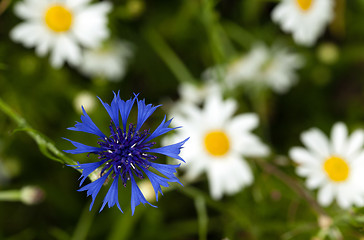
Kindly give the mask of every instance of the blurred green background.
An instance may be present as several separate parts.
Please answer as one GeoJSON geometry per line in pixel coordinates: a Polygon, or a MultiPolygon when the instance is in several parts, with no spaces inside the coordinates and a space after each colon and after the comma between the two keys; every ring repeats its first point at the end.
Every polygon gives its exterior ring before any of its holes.
{"type": "MultiPolygon", "coordinates": [[[[263,140],[268,143],[274,153],[269,162],[296,183],[303,187],[303,180],[294,174],[293,164],[285,157],[290,147],[300,145],[299,135],[302,131],[314,126],[328,132],[335,121],[345,121],[351,129],[364,126],[364,43],[364,0],[353,1],[337,0],[335,19],[314,47],[309,48],[296,45],[289,34],[285,34],[271,20],[270,14],[277,1],[252,0],[223,0],[219,1],[199,0],[148,1],[138,0],[113,1],[113,8],[109,18],[109,27],[113,36],[131,42],[136,49],[125,76],[121,82],[111,82],[98,78],[92,79],[85,77],[68,65],[58,70],[50,66],[48,57],[37,57],[34,51],[12,41],[9,37],[10,30],[21,21],[13,12],[13,6],[17,1],[1,0],[2,11],[0,17],[0,98],[33,127],[53,141],[59,150],[69,149],[70,145],[62,137],[90,142],[85,135],[65,130],[79,120],[80,112],[74,106],[74,100],[80,92],[87,91],[94,96],[97,105],[90,115],[97,125],[106,127],[109,120],[105,110],[96,100],[96,95],[109,102],[112,98],[111,92],[120,90],[122,100],[130,98],[133,92],[138,93],[150,103],[156,104],[178,99],[178,87],[181,81],[199,81],[202,72],[208,67],[229,62],[236,57],[249,51],[253,44],[260,41],[271,45],[277,41],[301,54],[305,59],[305,66],[298,72],[299,82],[287,94],[279,95],[271,93],[266,96],[265,102],[267,109],[261,117],[266,119],[267,138],[263,140]],[[337,58],[327,60],[327,49],[335,51],[337,58]]],[[[106,209],[98,214],[96,209],[88,211],[90,200],[84,192],[77,192],[79,172],[51,160],[42,154],[34,140],[23,131],[14,131],[19,126],[0,110],[0,163],[6,174],[6,180],[0,182],[0,191],[18,189],[28,185],[38,185],[44,192],[44,200],[39,204],[30,206],[19,202],[0,201],[0,239],[16,240],[45,239],[172,239],[179,240],[202,239],[311,239],[320,229],[317,220],[318,215],[305,200],[283,181],[253,161],[249,162],[254,172],[255,180],[254,184],[235,195],[216,202],[210,199],[206,181],[200,181],[185,189],[179,188],[166,192],[157,204],[158,208],[138,206],[133,217],[129,211],[130,191],[121,191],[120,201],[125,213],[121,214],[116,208],[106,209]],[[206,206],[199,207],[201,200],[206,206]]],[[[336,206],[326,210],[340,229],[345,239],[359,239],[364,236],[362,224],[344,214],[336,206]]],[[[236,98],[245,105],[240,110],[255,111],[253,102],[243,92],[236,98]]],[[[149,122],[151,128],[155,127],[167,112],[167,107],[162,107],[149,122]]],[[[86,157],[82,156],[69,156],[80,162],[86,157]]],[[[360,217],[361,209],[356,209],[355,215],[360,217]]]]}

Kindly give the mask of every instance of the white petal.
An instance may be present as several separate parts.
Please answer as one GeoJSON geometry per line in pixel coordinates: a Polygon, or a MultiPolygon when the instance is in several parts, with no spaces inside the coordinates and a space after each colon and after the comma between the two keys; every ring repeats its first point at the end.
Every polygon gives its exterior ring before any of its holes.
{"type": "Polygon", "coordinates": [[[91,0],[65,0],[65,2],[66,6],[74,10],[76,10],[80,8],[85,7],[86,7],[88,3],[89,4],[91,0]]]}
{"type": "Polygon", "coordinates": [[[319,189],[318,194],[318,202],[323,206],[327,206],[331,204],[334,198],[334,190],[332,185],[330,184],[326,184],[321,188],[319,189]]]}
{"type": "Polygon", "coordinates": [[[350,186],[338,186],[337,193],[337,202],[340,207],[344,209],[348,209],[351,206],[352,202],[352,197],[355,193],[349,190],[348,187],[350,186]]]}
{"type": "Polygon", "coordinates": [[[19,17],[23,19],[30,20],[38,20],[43,18],[44,10],[49,3],[45,0],[28,0],[26,1],[18,2],[14,7],[15,14],[19,17]]]}
{"type": "Polygon", "coordinates": [[[349,158],[353,155],[360,151],[363,146],[364,140],[364,131],[362,130],[356,130],[350,137],[348,141],[346,152],[346,156],[349,158]]]}
{"type": "Polygon", "coordinates": [[[260,141],[258,137],[252,134],[248,134],[246,133],[240,137],[240,139],[232,139],[233,149],[234,150],[248,157],[262,157],[267,156],[270,152],[269,148],[263,143],[260,141]]]}
{"type": "Polygon", "coordinates": [[[257,114],[251,113],[247,113],[249,114],[241,114],[234,117],[228,124],[228,129],[230,129],[229,131],[235,132],[239,132],[240,133],[244,131],[250,131],[254,129],[258,126],[259,120],[257,114]]]}
{"type": "Polygon", "coordinates": [[[346,144],[348,133],[347,127],[342,123],[337,123],[333,126],[331,134],[332,145],[334,153],[338,154],[342,154],[343,150],[344,152],[346,148],[346,144]]]}
{"type": "Polygon", "coordinates": [[[74,65],[78,65],[81,61],[81,51],[79,47],[75,42],[74,40],[69,37],[64,37],[63,40],[62,44],[65,58],[70,64],[74,65]]]}
{"type": "Polygon", "coordinates": [[[237,103],[234,99],[229,99],[223,100],[221,94],[210,94],[207,98],[205,102],[204,110],[205,112],[205,116],[209,121],[207,122],[211,125],[213,125],[216,127],[223,127],[226,123],[227,120],[230,119],[237,108],[237,103]]]}
{"type": "Polygon", "coordinates": [[[315,189],[322,185],[323,182],[325,181],[326,177],[324,174],[311,174],[310,177],[307,178],[306,183],[307,188],[311,189],[315,189]]]}
{"type": "Polygon", "coordinates": [[[207,174],[209,182],[210,193],[212,198],[216,200],[221,199],[224,191],[223,186],[224,179],[222,174],[220,173],[226,171],[226,166],[219,164],[217,164],[211,163],[207,171],[207,174]]]}
{"type": "Polygon", "coordinates": [[[75,17],[72,32],[80,43],[83,45],[90,48],[95,48],[100,46],[101,42],[109,36],[109,32],[107,26],[107,14],[111,9],[111,4],[107,2],[102,2],[89,6],[78,13],[75,17]]]}
{"type": "Polygon", "coordinates": [[[289,155],[292,160],[299,164],[305,165],[307,164],[313,166],[318,166],[322,161],[323,160],[319,159],[313,155],[305,149],[301,147],[294,147],[289,151],[289,155]]]}
{"type": "Polygon", "coordinates": [[[302,141],[305,145],[307,147],[315,153],[322,158],[327,158],[330,154],[330,152],[328,140],[326,136],[318,129],[314,128],[301,134],[301,139],[302,141]]]}
{"type": "Polygon", "coordinates": [[[193,181],[203,173],[206,169],[208,162],[204,157],[199,157],[199,158],[192,161],[189,161],[193,158],[184,158],[185,162],[186,160],[186,165],[183,167],[187,168],[186,174],[185,176],[189,181],[193,181]]]}

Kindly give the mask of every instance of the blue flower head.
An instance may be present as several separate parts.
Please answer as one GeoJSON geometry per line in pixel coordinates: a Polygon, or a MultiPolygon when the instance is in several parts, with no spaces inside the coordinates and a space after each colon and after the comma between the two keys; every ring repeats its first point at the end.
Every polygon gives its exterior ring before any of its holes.
{"type": "Polygon", "coordinates": [[[152,206],[155,207],[146,200],[135,181],[135,177],[142,179],[147,175],[155,191],[156,200],[158,200],[158,192],[162,193],[161,186],[168,187],[170,182],[176,182],[182,184],[174,174],[180,165],[172,165],[156,163],[155,161],[158,157],[153,154],[161,154],[184,161],[179,155],[183,145],[188,139],[172,145],[157,148],[153,148],[156,142],[152,142],[153,139],[175,129],[176,128],[168,128],[172,120],[166,121],[166,116],[159,126],[152,133],[149,129],[145,130],[141,130],[142,126],[158,107],[151,104],[145,104],[145,100],[139,100],[137,95],[126,101],[121,100],[119,94],[114,93],[114,97],[110,105],[100,100],[109,115],[111,119],[109,136],[105,135],[94,123],[82,107],[83,113],[81,117],[81,122],[76,122],[75,126],[67,129],[93,134],[99,137],[98,147],[89,146],[67,139],[77,148],[72,150],[65,150],[65,152],[74,154],[85,153],[94,154],[98,156],[99,162],[71,165],[77,169],[82,169],[82,173],[80,179],[80,186],[91,173],[100,168],[100,177],[95,181],[82,187],[77,191],[87,191],[87,196],[91,195],[92,199],[90,210],[91,210],[97,195],[107,179],[113,179],[110,187],[104,199],[100,212],[107,203],[109,208],[115,205],[121,210],[118,199],[118,189],[119,179],[125,188],[129,181],[131,184],[131,206],[132,214],[134,214],[135,207],[141,203],[147,203],[152,206]],[[135,102],[138,109],[137,123],[127,125],[129,115],[135,102]],[[154,171],[149,171],[152,167],[154,171]]]}

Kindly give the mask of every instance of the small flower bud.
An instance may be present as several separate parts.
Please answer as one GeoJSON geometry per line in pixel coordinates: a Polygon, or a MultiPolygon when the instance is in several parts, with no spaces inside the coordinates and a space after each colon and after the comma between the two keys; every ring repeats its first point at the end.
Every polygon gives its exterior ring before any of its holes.
{"type": "Polygon", "coordinates": [[[28,205],[32,205],[40,203],[42,201],[43,201],[45,195],[43,190],[40,188],[36,186],[26,186],[22,188],[20,194],[20,198],[23,203],[28,205]]]}

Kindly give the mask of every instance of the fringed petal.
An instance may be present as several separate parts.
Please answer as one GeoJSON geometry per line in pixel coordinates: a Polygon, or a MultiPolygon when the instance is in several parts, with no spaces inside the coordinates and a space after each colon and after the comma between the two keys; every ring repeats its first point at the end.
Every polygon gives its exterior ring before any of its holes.
{"type": "Polygon", "coordinates": [[[62,138],[72,143],[76,148],[77,149],[69,150],[62,150],[65,152],[73,154],[88,153],[95,153],[100,152],[105,150],[103,148],[95,147],[90,146],[82,144],[83,143],[76,142],[66,138],[62,138]]]}
{"type": "Polygon", "coordinates": [[[146,105],[145,103],[145,99],[141,100],[139,100],[137,101],[138,109],[138,116],[136,130],[138,132],[144,123],[157,108],[162,105],[154,106],[151,104],[146,105]]]}
{"type": "Polygon", "coordinates": [[[114,97],[110,105],[104,102],[98,97],[98,98],[103,105],[112,120],[117,128],[119,125],[119,104],[120,98],[119,93],[119,91],[117,95],[116,95],[114,91],[114,97]]]}
{"type": "Polygon", "coordinates": [[[97,195],[102,187],[111,171],[111,168],[108,172],[98,179],[86,185],[77,191],[87,191],[87,196],[90,196],[91,194],[92,200],[89,210],[91,211],[93,205],[97,195]]]}
{"type": "Polygon", "coordinates": [[[169,132],[170,131],[178,128],[180,127],[173,128],[169,128],[170,122],[171,124],[172,119],[168,120],[170,121],[165,122],[166,118],[166,116],[164,116],[164,118],[160,125],[155,129],[155,131],[143,142],[147,142],[157,137],[169,132]]]}
{"type": "Polygon", "coordinates": [[[121,117],[124,131],[126,131],[126,127],[128,118],[131,110],[136,99],[137,99],[137,95],[135,95],[135,97],[130,99],[126,101],[119,99],[119,104],[118,102],[121,117]]]}
{"type": "Polygon", "coordinates": [[[144,206],[146,203],[153,207],[157,207],[147,201],[137,185],[131,172],[130,171],[131,189],[131,204],[132,216],[134,213],[135,207],[139,205],[141,202],[144,206]]]}
{"type": "Polygon", "coordinates": [[[158,201],[158,192],[159,192],[163,195],[162,191],[161,186],[167,187],[169,186],[168,182],[176,182],[180,183],[178,179],[174,177],[175,178],[169,179],[170,178],[165,178],[154,173],[148,170],[144,169],[143,170],[150,180],[155,192],[156,201],[158,201]]]}
{"type": "Polygon", "coordinates": [[[167,164],[163,164],[155,163],[151,162],[150,165],[152,167],[165,176],[169,179],[174,182],[177,182],[182,185],[178,179],[174,174],[178,171],[175,170],[182,164],[173,165],[167,164]]]}
{"type": "Polygon", "coordinates": [[[102,160],[102,161],[91,163],[80,164],[77,162],[78,164],[76,165],[66,165],[72,167],[76,169],[82,169],[82,173],[79,179],[81,179],[79,186],[81,186],[88,176],[99,167],[104,163],[106,162],[106,160],[102,160]]]}
{"type": "Polygon", "coordinates": [[[98,136],[102,138],[104,138],[106,137],[93,122],[89,116],[87,114],[85,110],[82,105],[83,116],[82,114],[81,119],[81,124],[80,122],[76,122],[75,126],[73,127],[68,128],[68,130],[77,131],[79,131],[93,134],[98,136]]]}
{"type": "Polygon", "coordinates": [[[185,162],[179,155],[181,149],[183,145],[189,138],[186,139],[176,144],[175,144],[162,147],[153,149],[146,150],[146,152],[149,152],[162,154],[182,161],[185,162]]]}
{"type": "Polygon", "coordinates": [[[103,204],[99,212],[101,212],[107,203],[108,203],[108,207],[110,208],[114,206],[116,204],[119,210],[122,212],[121,208],[119,204],[118,193],[118,187],[119,175],[117,175],[114,179],[110,187],[108,192],[105,197],[103,201],[103,204]]]}

